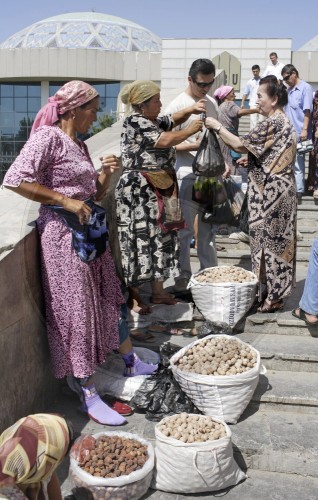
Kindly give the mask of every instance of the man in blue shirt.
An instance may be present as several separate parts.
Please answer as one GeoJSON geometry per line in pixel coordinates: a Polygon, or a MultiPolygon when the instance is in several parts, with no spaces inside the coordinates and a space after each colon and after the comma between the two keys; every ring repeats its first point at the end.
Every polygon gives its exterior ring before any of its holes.
{"type": "MultiPolygon", "coordinates": [[[[288,86],[288,103],[285,108],[285,111],[296,131],[298,141],[304,141],[311,138],[312,134],[311,127],[311,122],[310,118],[312,110],[313,98],[313,89],[308,83],[300,79],[297,69],[291,64],[287,64],[283,68],[281,72],[284,81],[288,86]]],[[[297,152],[295,166],[295,176],[296,182],[298,203],[300,204],[305,188],[305,159],[303,154],[298,154],[297,152]]]]}

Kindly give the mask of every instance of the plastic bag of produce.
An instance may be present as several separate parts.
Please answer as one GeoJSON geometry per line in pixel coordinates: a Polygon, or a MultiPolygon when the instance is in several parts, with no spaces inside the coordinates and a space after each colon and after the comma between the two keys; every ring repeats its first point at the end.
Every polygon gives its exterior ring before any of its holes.
{"type": "Polygon", "coordinates": [[[198,415],[186,414],[182,414],[164,418],[155,428],[156,444],[155,449],[156,465],[151,487],[160,490],[177,493],[194,493],[216,491],[235,485],[247,477],[234,460],[231,438],[231,429],[220,419],[198,415]]]}
{"type": "Polygon", "coordinates": [[[181,349],[173,355],[170,361],[173,374],[183,390],[199,410],[206,415],[214,416],[228,423],[236,423],[250,401],[258,383],[260,372],[266,373],[265,367],[261,366],[259,352],[248,344],[232,336],[224,335],[211,335],[196,341],[181,349]]]}
{"type": "Polygon", "coordinates": [[[152,444],[137,435],[125,432],[116,431],[110,432],[105,431],[88,436],[81,436],[74,444],[71,450],[70,457],[70,475],[72,483],[75,489],[80,489],[82,493],[87,492],[88,498],[103,500],[116,498],[122,500],[138,500],[146,493],[152,480],[154,464],[154,452],[152,444]],[[103,452],[100,450],[96,453],[97,447],[96,443],[98,439],[104,437],[112,437],[121,440],[118,447],[113,443],[109,444],[113,449],[113,453],[105,452],[102,458],[103,452]],[[142,447],[133,452],[127,448],[127,452],[123,443],[135,441],[142,447]],[[104,471],[113,471],[108,474],[116,477],[103,477],[104,471]],[[122,471],[122,467],[128,470],[134,469],[132,472],[126,473],[122,471]],[[140,466],[138,465],[141,456],[145,465],[140,466]],[[88,469],[92,467],[91,472],[94,470],[94,475],[82,468],[88,469]],[[121,451],[117,453],[117,447],[121,451]],[[139,456],[137,450],[141,450],[139,456]],[[98,453],[101,457],[97,457],[98,453]]]}
{"type": "Polygon", "coordinates": [[[193,299],[197,307],[205,319],[212,321],[220,321],[226,323],[233,328],[237,322],[244,317],[253,304],[255,300],[258,280],[255,274],[240,267],[236,266],[217,266],[215,267],[207,268],[191,276],[188,286],[191,291],[193,299]]]}

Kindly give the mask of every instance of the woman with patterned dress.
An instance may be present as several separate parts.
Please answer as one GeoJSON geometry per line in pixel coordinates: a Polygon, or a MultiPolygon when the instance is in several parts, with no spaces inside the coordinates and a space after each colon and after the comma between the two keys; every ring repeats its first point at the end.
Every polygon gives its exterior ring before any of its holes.
{"type": "Polygon", "coordinates": [[[166,278],[178,276],[180,272],[178,230],[184,226],[179,204],[176,177],[174,168],[175,162],[175,146],[202,129],[203,124],[202,120],[193,121],[185,130],[171,131],[173,127],[187,120],[191,114],[198,114],[205,111],[204,100],[200,100],[192,106],[172,115],[159,116],[161,105],[159,87],[152,81],[136,81],[124,88],[121,93],[121,101],[134,111],[124,120],[121,142],[123,173],[116,187],[115,196],[117,204],[117,218],[119,241],[121,251],[123,274],[126,284],[136,292],[140,286],[146,282],[150,282],[152,289],[152,303],[174,305],[176,301],[173,296],[164,291],[163,283],[166,278]]]}
{"type": "Polygon", "coordinates": [[[6,174],[3,184],[17,193],[41,203],[37,224],[41,245],[41,271],[45,302],[47,330],[53,373],[56,378],[73,376],[83,404],[83,409],[91,418],[99,423],[119,426],[127,421],[104,403],[96,392],[92,377],[98,365],[105,361],[107,353],[119,348],[118,324],[121,316],[120,308],[124,301],[109,248],[105,246],[98,257],[94,256],[95,249],[92,250],[92,260],[83,261],[73,246],[74,231],[69,228],[60,214],[60,210],[76,219],[78,226],[83,228],[83,234],[90,228],[93,211],[91,202],[101,200],[107,190],[111,175],[118,167],[118,160],[114,155],[104,158],[102,172],[98,174],[93,165],[85,143],[77,139],[77,134],[85,134],[96,119],[99,103],[97,91],[85,82],[72,81],[65,84],[37,114],[30,137],[19,155],[6,174]]]}
{"type": "Polygon", "coordinates": [[[307,191],[313,191],[313,197],[318,201],[318,91],[315,91],[313,103],[312,122],[312,133],[313,149],[309,155],[309,170],[307,182],[307,191]]]}
{"type": "Polygon", "coordinates": [[[210,118],[206,119],[206,126],[216,131],[225,143],[237,151],[243,153],[248,152],[248,192],[249,231],[253,272],[259,277],[259,296],[260,306],[257,310],[262,313],[280,311],[284,305],[283,300],[289,296],[295,283],[296,245],[296,191],[293,167],[296,153],[296,134],[283,109],[287,102],[287,92],[285,86],[273,76],[268,76],[260,80],[257,103],[261,112],[266,118],[261,122],[245,136],[237,137],[229,132],[216,120],[210,118]]]}

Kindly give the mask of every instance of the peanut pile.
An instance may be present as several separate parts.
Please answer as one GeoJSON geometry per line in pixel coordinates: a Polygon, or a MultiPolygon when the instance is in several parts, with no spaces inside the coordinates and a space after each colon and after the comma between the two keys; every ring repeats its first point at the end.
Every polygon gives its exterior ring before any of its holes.
{"type": "Polygon", "coordinates": [[[113,478],[128,474],[143,467],[148,458],[147,446],[134,439],[123,438],[119,436],[108,436],[104,435],[94,439],[94,444],[81,459],[79,466],[85,471],[96,477],[113,478]]]}
{"type": "Polygon", "coordinates": [[[227,435],[224,425],[218,422],[214,421],[212,417],[200,415],[190,415],[186,413],[183,413],[174,415],[166,419],[158,425],[158,429],[167,437],[172,437],[185,443],[202,442],[219,439],[227,435]]]}
{"type": "Polygon", "coordinates": [[[176,366],[183,371],[192,372],[199,374],[206,375],[222,376],[227,375],[235,375],[249,370],[254,367],[257,361],[257,353],[250,347],[241,343],[235,339],[221,338],[214,338],[206,339],[187,350],[185,354],[176,362],[176,366]]]}
{"type": "Polygon", "coordinates": [[[196,281],[203,283],[224,283],[235,282],[237,283],[250,282],[255,280],[255,277],[253,273],[244,269],[240,267],[234,266],[222,266],[220,267],[216,267],[204,270],[200,274],[195,277],[196,281]]]}

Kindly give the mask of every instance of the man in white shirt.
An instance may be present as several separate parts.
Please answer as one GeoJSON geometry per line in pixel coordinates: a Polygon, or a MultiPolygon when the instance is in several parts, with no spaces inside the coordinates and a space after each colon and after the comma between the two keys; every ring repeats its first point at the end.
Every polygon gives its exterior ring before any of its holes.
{"type": "MultiPolygon", "coordinates": [[[[241,104],[241,108],[244,108],[244,104],[247,97],[249,97],[249,108],[253,109],[257,108],[256,101],[257,103],[257,93],[260,80],[260,66],[256,64],[252,66],[253,77],[247,82],[242,99],[241,104]]],[[[250,128],[253,129],[262,118],[262,115],[258,113],[250,114],[250,128]]]]}
{"type": "MultiPolygon", "coordinates": [[[[192,136],[176,147],[177,157],[176,168],[182,211],[187,227],[179,232],[180,240],[180,262],[181,272],[180,277],[176,280],[175,289],[179,291],[185,290],[191,275],[190,256],[190,244],[194,234],[194,223],[196,215],[198,215],[197,253],[200,263],[200,269],[217,266],[217,258],[215,244],[215,236],[209,223],[201,222],[203,207],[192,200],[192,192],[196,176],[192,172],[192,163],[202,138],[202,132],[200,135],[192,136]]],[[[198,59],[193,62],[189,71],[188,82],[188,87],[171,102],[165,110],[165,114],[172,114],[193,104],[201,99],[206,99],[206,116],[218,118],[218,107],[216,101],[207,95],[214,81],[215,73],[215,65],[208,59],[198,59]]],[[[175,128],[179,130],[188,126],[190,121],[197,119],[197,115],[191,115],[187,121],[175,128]]]]}
{"type": "Polygon", "coordinates": [[[284,66],[283,64],[278,61],[278,57],[276,52],[271,52],[269,56],[271,61],[271,62],[266,68],[262,76],[263,77],[270,75],[274,75],[276,76],[278,80],[282,80],[281,72],[284,66]]]}

